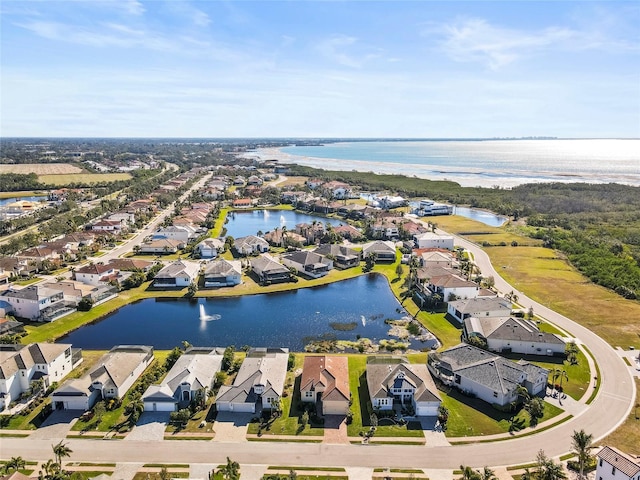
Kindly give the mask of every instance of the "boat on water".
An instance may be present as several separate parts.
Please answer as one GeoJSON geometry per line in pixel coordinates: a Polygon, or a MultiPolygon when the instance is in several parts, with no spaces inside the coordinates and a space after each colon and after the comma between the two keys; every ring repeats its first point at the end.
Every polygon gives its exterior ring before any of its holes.
{"type": "Polygon", "coordinates": [[[433,201],[428,199],[424,199],[419,202],[418,206],[411,212],[419,216],[428,216],[449,215],[453,214],[453,207],[452,205],[437,203],[433,201]]]}

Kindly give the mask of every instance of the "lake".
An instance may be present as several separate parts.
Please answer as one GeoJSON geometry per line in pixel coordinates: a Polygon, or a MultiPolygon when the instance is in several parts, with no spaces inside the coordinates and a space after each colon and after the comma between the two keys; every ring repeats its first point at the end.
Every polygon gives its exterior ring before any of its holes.
{"type": "MultiPolygon", "coordinates": [[[[287,292],[236,297],[200,299],[193,301],[178,299],[147,299],[123,307],[98,322],[84,326],[59,339],[60,343],[71,343],[75,347],[87,349],[109,349],[118,344],[140,344],[151,345],[158,349],[171,349],[185,340],[196,346],[221,346],[234,345],[238,348],[244,345],[278,347],[287,347],[293,351],[303,351],[309,339],[329,335],[341,340],[356,340],[357,335],[375,340],[388,339],[389,326],[383,322],[386,318],[399,319],[406,314],[391,291],[386,279],[381,275],[369,274],[319,287],[301,289],[287,292]],[[355,328],[349,331],[337,331],[330,326],[330,322],[353,323],[355,328]],[[200,320],[202,313],[212,318],[208,320],[200,320]]],[[[416,349],[431,348],[433,343],[414,340],[411,346],[416,349]]]]}
{"type": "Polygon", "coordinates": [[[503,216],[497,215],[491,212],[467,207],[462,207],[456,206],[454,209],[454,214],[468,218],[485,224],[494,227],[501,227],[507,220],[507,218],[503,216]]]}
{"type": "Polygon", "coordinates": [[[0,199],[0,207],[4,206],[17,201],[25,201],[36,202],[47,201],[47,196],[28,196],[24,197],[15,197],[0,199]]]}
{"type": "Polygon", "coordinates": [[[320,216],[301,213],[289,210],[252,210],[244,212],[231,212],[227,217],[228,221],[225,225],[227,231],[227,235],[237,238],[252,235],[256,235],[258,231],[265,233],[279,227],[285,226],[289,230],[293,230],[296,224],[317,222],[328,223],[335,226],[345,223],[337,219],[331,219],[320,216]]]}

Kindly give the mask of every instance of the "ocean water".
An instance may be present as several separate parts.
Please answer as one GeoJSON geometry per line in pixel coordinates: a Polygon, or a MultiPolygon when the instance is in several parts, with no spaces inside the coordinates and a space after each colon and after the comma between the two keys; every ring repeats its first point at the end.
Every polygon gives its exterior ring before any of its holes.
{"type": "Polygon", "coordinates": [[[324,169],[370,171],[377,173],[397,173],[435,180],[452,180],[464,186],[473,186],[509,188],[523,183],[558,182],[619,183],[640,186],[640,140],[634,139],[565,139],[559,140],[408,141],[394,142],[384,141],[352,142],[341,142],[317,146],[293,146],[276,149],[262,149],[246,154],[264,159],[275,158],[283,162],[295,163],[324,169]]]}

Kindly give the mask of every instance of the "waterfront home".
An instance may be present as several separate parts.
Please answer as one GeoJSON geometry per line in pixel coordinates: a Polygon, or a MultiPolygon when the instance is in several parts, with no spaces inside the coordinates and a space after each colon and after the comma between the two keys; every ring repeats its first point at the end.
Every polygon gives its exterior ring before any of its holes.
{"type": "Polygon", "coordinates": [[[248,235],[250,236],[236,238],[234,242],[234,248],[238,254],[246,256],[261,253],[265,253],[269,251],[269,243],[264,239],[260,237],[253,235],[248,235]]]}
{"type": "Polygon", "coordinates": [[[452,301],[448,303],[447,310],[448,314],[463,325],[464,320],[471,317],[484,318],[507,317],[511,315],[512,309],[512,303],[504,298],[498,297],[480,297],[476,298],[470,298],[452,301]]]}
{"type": "Polygon", "coordinates": [[[205,266],[203,271],[204,281],[204,287],[218,287],[239,285],[242,281],[242,266],[240,261],[222,259],[218,259],[209,263],[205,266]]]}
{"type": "Polygon", "coordinates": [[[25,333],[24,324],[21,322],[5,317],[6,313],[5,309],[6,310],[11,311],[11,306],[7,303],[0,300],[0,336],[8,335],[12,335],[25,333]]]}
{"type": "Polygon", "coordinates": [[[220,389],[216,398],[217,411],[258,413],[262,410],[271,410],[276,402],[279,402],[283,394],[289,354],[287,348],[254,348],[249,351],[232,385],[228,386],[223,385],[220,389]]]}
{"type": "Polygon", "coordinates": [[[395,209],[393,208],[403,207],[407,205],[408,201],[404,198],[400,196],[394,196],[388,195],[384,196],[378,197],[375,201],[380,207],[386,210],[395,209]]]}
{"type": "Polygon", "coordinates": [[[376,241],[364,244],[362,248],[362,256],[365,258],[370,255],[374,255],[376,263],[381,262],[394,262],[396,259],[396,251],[395,244],[390,241],[384,241],[378,240],[376,241]]]}
{"type": "Polygon", "coordinates": [[[61,281],[59,282],[50,282],[42,284],[42,286],[62,291],[64,296],[64,300],[70,304],[77,306],[83,298],[89,298],[94,306],[98,305],[118,296],[118,288],[109,284],[103,284],[95,286],[75,281],[61,281]]]}
{"type": "Polygon", "coordinates": [[[350,225],[341,225],[334,228],[334,232],[341,236],[343,238],[350,240],[359,239],[363,236],[361,231],[354,227],[350,225]]]}
{"type": "Polygon", "coordinates": [[[303,243],[308,244],[313,244],[320,240],[326,234],[326,230],[325,225],[321,222],[314,222],[310,224],[308,223],[300,223],[295,226],[295,233],[301,235],[305,239],[303,243]]]}
{"type": "Polygon", "coordinates": [[[294,231],[288,231],[280,227],[276,227],[271,231],[264,234],[264,238],[270,245],[283,247],[288,246],[302,246],[307,244],[307,240],[304,236],[300,235],[294,231]]]}
{"type": "Polygon", "coordinates": [[[70,344],[40,343],[35,343],[27,345],[14,344],[0,345],[0,411],[5,410],[13,402],[19,399],[22,394],[31,388],[31,381],[42,380],[43,389],[47,388],[54,382],[59,382],[76,366],[82,361],[81,354],[75,357],[75,364],[70,344]]]}
{"type": "Polygon", "coordinates": [[[224,250],[225,244],[223,240],[216,238],[207,238],[197,244],[194,248],[194,252],[197,252],[201,258],[215,258],[224,250]]]}
{"type": "Polygon", "coordinates": [[[535,322],[523,318],[469,317],[464,320],[463,329],[463,338],[467,341],[474,337],[486,342],[488,350],[500,353],[511,353],[552,356],[565,354],[566,341],[555,334],[540,331],[535,322]]]}
{"type": "Polygon", "coordinates": [[[454,250],[454,240],[453,236],[447,235],[442,235],[432,232],[425,232],[413,236],[416,248],[439,248],[449,250],[454,250]]]}
{"type": "Polygon", "coordinates": [[[351,204],[343,205],[337,209],[340,215],[354,219],[362,219],[365,217],[365,213],[368,207],[364,205],[352,203],[351,204]]]}
{"type": "Polygon", "coordinates": [[[346,415],[349,409],[350,396],[348,364],[347,356],[305,356],[300,385],[300,401],[307,403],[313,403],[319,407],[323,415],[346,415]]]}
{"type": "Polygon", "coordinates": [[[611,446],[605,446],[596,454],[597,462],[595,477],[598,480],[640,480],[640,457],[631,455],[623,452],[611,446]]]}
{"type": "Polygon", "coordinates": [[[433,249],[416,249],[412,252],[419,257],[422,266],[429,267],[438,266],[448,268],[454,268],[458,266],[458,262],[451,252],[447,250],[433,249]]]}
{"type": "Polygon", "coordinates": [[[318,254],[333,259],[333,263],[336,268],[342,269],[346,269],[358,266],[360,265],[360,252],[341,245],[333,244],[323,244],[312,250],[318,254]]]}
{"type": "Polygon", "coordinates": [[[290,267],[296,270],[301,274],[305,275],[311,278],[319,278],[328,274],[333,267],[333,261],[326,257],[317,253],[307,250],[301,250],[281,255],[280,259],[283,265],[290,267]]]}
{"type": "Polygon", "coordinates": [[[219,351],[215,348],[189,347],[178,359],[160,384],[150,385],[142,396],[145,411],[175,411],[189,406],[190,402],[197,399],[199,395],[206,399],[209,392],[212,389],[216,374],[220,370],[224,351],[219,351]]]}
{"type": "Polygon", "coordinates": [[[350,185],[346,183],[337,181],[329,181],[331,182],[324,183],[321,187],[322,189],[329,198],[332,198],[342,200],[349,198],[352,194],[352,189],[350,185]]]}
{"type": "Polygon", "coordinates": [[[38,285],[32,285],[18,290],[12,288],[0,293],[0,299],[10,304],[16,317],[23,318],[34,321],[44,322],[53,321],[76,310],[76,306],[64,300],[64,295],[62,291],[56,288],[51,288],[38,285]]]}
{"type": "Polygon", "coordinates": [[[268,254],[263,254],[250,260],[251,268],[253,272],[258,278],[259,282],[263,284],[279,283],[291,281],[292,276],[291,271],[268,254]]]}
{"type": "Polygon", "coordinates": [[[85,375],[77,379],[72,379],[67,381],[52,393],[51,402],[54,409],[59,410],[81,410],[85,411],[91,409],[99,399],[123,398],[131,387],[153,360],[153,347],[136,345],[120,345],[112,348],[107,354],[103,355],[85,375]]]}
{"type": "Polygon", "coordinates": [[[549,371],[523,360],[514,362],[482,349],[463,343],[441,352],[430,353],[428,359],[428,367],[432,374],[446,385],[454,387],[463,393],[472,395],[489,403],[504,407],[518,400],[518,387],[524,386],[530,395],[540,395],[545,393],[549,371]]]}
{"type": "Polygon", "coordinates": [[[240,199],[235,199],[232,204],[234,208],[241,209],[251,208],[253,205],[253,200],[249,198],[238,198],[240,199]]]}
{"type": "Polygon", "coordinates": [[[182,260],[177,260],[167,265],[157,273],[153,280],[153,287],[158,288],[180,288],[189,286],[192,283],[197,283],[197,279],[200,269],[200,263],[182,260]]]}
{"type": "Polygon", "coordinates": [[[74,274],[75,280],[90,285],[97,286],[110,281],[116,279],[118,272],[111,264],[93,263],[75,269],[74,274]]]}
{"type": "Polygon", "coordinates": [[[417,295],[423,299],[432,298],[437,295],[443,301],[447,302],[459,299],[475,298],[479,296],[480,289],[479,285],[473,282],[467,280],[458,275],[458,271],[441,267],[421,267],[417,273],[419,281],[417,295]]]}
{"type": "Polygon", "coordinates": [[[366,375],[371,404],[375,410],[387,411],[392,409],[396,406],[411,411],[417,416],[437,416],[441,400],[434,382],[426,366],[421,364],[410,364],[405,357],[397,357],[377,356],[367,358],[366,375]]]}

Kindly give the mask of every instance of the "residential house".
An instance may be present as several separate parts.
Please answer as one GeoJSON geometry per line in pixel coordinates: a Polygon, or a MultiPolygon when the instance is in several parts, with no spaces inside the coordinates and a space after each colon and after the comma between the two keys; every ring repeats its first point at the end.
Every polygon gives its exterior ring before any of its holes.
{"type": "Polygon", "coordinates": [[[155,232],[152,237],[154,239],[164,239],[175,240],[179,241],[183,243],[187,243],[191,240],[197,236],[196,229],[192,227],[187,225],[175,226],[174,225],[162,228],[155,232]]]}
{"type": "Polygon", "coordinates": [[[16,317],[23,318],[34,321],[44,322],[53,321],[76,310],[76,306],[64,300],[64,295],[61,290],[37,285],[31,285],[19,290],[12,288],[0,293],[0,300],[4,300],[12,306],[14,313],[16,317]]]}
{"type": "Polygon", "coordinates": [[[307,239],[303,236],[293,231],[287,231],[282,228],[275,228],[273,230],[264,234],[264,238],[270,245],[277,246],[302,246],[307,243],[307,239]]]}
{"type": "Polygon", "coordinates": [[[465,299],[478,297],[480,289],[479,285],[473,282],[467,280],[458,275],[456,270],[440,267],[423,267],[418,270],[417,274],[419,282],[418,287],[419,287],[418,296],[424,299],[438,295],[442,301],[448,302],[458,299],[465,299]]]}
{"type": "Polygon", "coordinates": [[[238,254],[246,256],[261,253],[265,253],[269,251],[269,243],[265,239],[253,235],[249,235],[249,236],[237,238],[234,242],[234,248],[238,254]]]}
{"type": "Polygon", "coordinates": [[[189,286],[192,283],[197,283],[197,279],[200,269],[200,265],[196,262],[182,260],[178,260],[169,264],[160,270],[153,279],[153,286],[156,288],[181,288],[189,286]]]}
{"type": "Polygon", "coordinates": [[[77,356],[75,364],[71,344],[39,343],[34,343],[28,345],[12,344],[0,345],[0,411],[4,410],[13,402],[20,398],[21,394],[30,389],[31,382],[42,379],[45,390],[54,382],[59,382],[77,366],[82,360],[81,355],[77,356]]]}
{"type": "Polygon", "coordinates": [[[440,352],[429,353],[428,366],[432,374],[446,385],[455,387],[463,393],[470,394],[487,402],[502,407],[518,401],[518,388],[524,386],[530,395],[539,395],[545,392],[549,374],[548,370],[522,360],[514,362],[482,349],[464,343],[440,352]]]}
{"type": "Polygon", "coordinates": [[[378,356],[367,358],[366,374],[367,382],[371,403],[374,410],[392,410],[396,406],[413,413],[417,416],[437,416],[441,400],[434,382],[426,366],[421,364],[410,364],[405,357],[378,356]]]}
{"type": "Polygon", "coordinates": [[[322,415],[345,415],[349,410],[349,405],[351,397],[349,383],[348,361],[347,357],[337,356],[305,356],[300,385],[301,402],[310,402],[321,406],[322,415]]]}
{"type": "Polygon", "coordinates": [[[325,183],[325,180],[324,180],[320,178],[310,178],[305,182],[306,186],[312,190],[313,190],[317,188],[325,183]]]}
{"type": "Polygon", "coordinates": [[[97,286],[87,284],[75,281],[62,281],[45,283],[42,286],[62,291],[64,296],[64,300],[69,304],[77,306],[83,298],[88,298],[92,301],[92,305],[95,306],[105,302],[118,296],[118,287],[107,284],[101,284],[97,286]]]}
{"type": "Polygon", "coordinates": [[[343,200],[348,198],[352,195],[352,190],[350,185],[346,183],[337,181],[330,181],[322,185],[322,188],[331,198],[343,200]]]}
{"type": "Polygon", "coordinates": [[[139,252],[143,254],[169,254],[176,253],[179,249],[183,249],[186,245],[184,241],[164,238],[158,238],[142,244],[141,243],[139,252]]]}
{"type": "Polygon", "coordinates": [[[258,413],[262,410],[271,410],[274,403],[280,401],[284,390],[289,353],[287,349],[255,348],[249,351],[238,372],[233,385],[221,387],[216,398],[216,405],[219,412],[224,411],[258,413]]]}
{"type": "Polygon", "coordinates": [[[358,239],[363,236],[361,231],[354,227],[350,225],[341,225],[334,228],[334,232],[344,238],[349,240],[358,239]]]}
{"type": "Polygon", "coordinates": [[[203,274],[204,278],[204,287],[218,287],[239,285],[242,281],[242,267],[240,261],[222,259],[218,259],[207,264],[204,268],[203,274]]]}
{"type": "Polygon", "coordinates": [[[413,252],[420,257],[422,266],[429,267],[438,266],[448,268],[452,268],[457,267],[458,263],[454,256],[448,251],[444,251],[437,249],[418,249],[413,252]]]}
{"type": "Polygon", "coordinates": [[[253,200],[249,198],[239,198],[234,200],[233,199],[233,204],[232,204],[234,208],[242,209],[245,208],[251,208],[253,205],[253,200]]]}
{"type": "Polygon", "coordinates": [[[194,252],[197,252],[201,258],[216,258],[220,252],[224,251],[225,244],[223,240],[216,238],[206,238],[206,239],[197,244],[194,248],[194,252]]]}
{"type": "Polygon", "coordinates": [[[275,260],[274,258],[267,254],[262,254],[259,256],[251,259],[250,262],[253,273],[257,276],[259,281],[264,284],[279,283],[291,281],[292,275],[290,270],[285,266],[275,260]]]}
{"type": "Polygon", "coordinates": [[[369,208],[365,205],[351,203],[349,204],[340,206],[338,209],[339,214],[345,217],[356,219],[363,219],[365,216],[365,211],[369,208]]]}
{"type": "Polygon", "coordinates": [[[145,411],[175,411],[189,406],[190,402],[197,399],[198,395],[203,395],[205,399],[208,393],[212,389],[216,374],[221,368],[223,352],[215,348],[206,348],[190,347],[178,359],[160,384],[150,385],[142,396],[145,411]]]}
{"type": "Polygon", "coordinates": [[[463,337],[468,340],[475,336],[485,341],[489,350],[500,353],[513,353],[535,355],[565,355],[566,341],[556,334],[540,331],[535,322],[523,318],[469,317],[464,320],[463,329],[463,337]]]}
{"type": "Polygon", "coordinates": [[[145,273],[149,271],[153,266],[155,262],[132,258],[117,258],[109,261],[108,265],[118,271],[125,271],[129,272],[140,271],[145,273]]]}
{"type": "Polygon", "coordinates": [[[124,226],[128,227],[134,225],[136,220],[134,213],[124,212],[117,212],[108,216],[107,219],[109,221],[115,221],[119,222],[124,226]]]}
{"type": "Polygon", "coordinates": [[[377,202],[381,208],[387,210],[405,206],[409,203],[406,199],[400,196],[392,196],[388,195],[386,196],[378,197],[377,202]]]}
{"type": "Polygon", "coordinates": [[[7,318],[4,310],[7,306],[11,309],[10,305],[5,302],[0,301],[0,336],[9,335],[21,334],[25,332],[24,325],[23,323],[18,321],[7,318]]]}
{"type": "Polygon", "coordinates": [[[360,252],[344,246],[335,244],[323,244],[312,250],[316,253],[332,259],[335,267],[341,269],[346,269],[359,266],[361,261],[360,252]]]}
{"type": "Polygon", "coordinates": [[[512,303],[504,298],[498,297],[481,297],[477,298],[468,298],[449,302],[447,308],[447,313],[461,324],[463,324],[464,320],[471,317],[480,318],[493,318],[500,317],[502,318],[510,316],[512,311],[512,303]]]}
{"type": "Polygon", "coordinates": [[[116,279],[118,272],[111,264],[92,263],[76,269],[74,273],[75,280],[90,285],[97,286],[110,281],[116,279]]]}
{"type": "Polygon", "coordinates": [[[625,453],[611,446],[605,446],[596,454],[597,462],[595,477],[596,480],[640,480],[640,457],[625,453]]]}
{"type": "Polygon", "coordinates": [[[325,225],[321,222],[315,222],[311,224],[305,223],[297,224],[295,228],[295,233],[301,235],[305,240],[302,244],[313,244],[320,240],[325,235],[326,231],[325,225]]]}
{"type": "Polygon", "coordinates": [[[300,273],[312,278],[319,278],[328,274],[333,267],[333,261],[326,257],[314,252],[307,250],[301,250],[281,255],[281,261],[285,266],[293,268],[300,273]]]}
{"type": "Polygon", "coordinates": [[[437,233],[431,232],[426,232],[414,236],[414,241],[417,248],[439,248],[449,250],[454,250],[454,240],[453,236],[447,235],[441,235],[437,233]]]}
{"type": "Polygon", "coordinates": [[[110,220],[101,220],[91,225],[91,229],[94,231],[99,231],[108,232],[114,234],[118,234],[122,232],[123,226],[121,221],[117,220],[116,221],[110,220]]]}
{"type": "Polygon", "coordinates": [[[362,245],[362,256],[365,258],[370,255],[374,255],[376,263],[381,262],[394,262],[396,259],[396,249],[394,243],[390,241],[384,241],[379,240],[362,245]]]}
{"type": "Polygon", "coordinates": [[[123,398],[131,387],[153,360],[153,347],[136,345],[120,345],[113,348],[98,360],[93,368],[86,374],[78,379],[70,379],[52,393],[51,400],[54,410],[90,410],[99,399],[123,398]]]}

